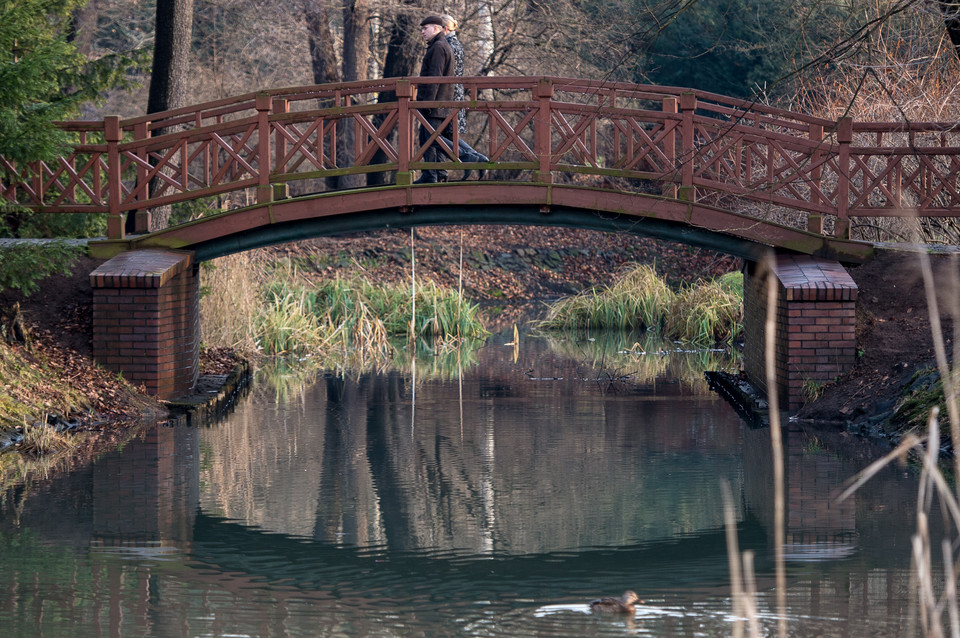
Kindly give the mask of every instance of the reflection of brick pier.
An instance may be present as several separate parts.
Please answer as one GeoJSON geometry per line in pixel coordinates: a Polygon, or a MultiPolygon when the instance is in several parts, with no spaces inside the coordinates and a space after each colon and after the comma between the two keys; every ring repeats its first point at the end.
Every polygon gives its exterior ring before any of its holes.
{"type": "MultiPolygon", "coordinates": [[[[850,467],[829,454],[820,454],[810,441],[801,437],[797,432],[784,429],[786,507],[785,518],[786,528],[785,553],[788,559],[797,561],[828,560],[846,557],[856,552],[858,539],[856,499],[852,498],[840,503],[835,501],[837,485],[842,485],[851,473],[850,467]]],[[[745,497],[750,508],[770,532],[774,529],[773,504],[773,475],[769,428],[745,430],[745,458],[750,459],[749,468],[745,473],[745,497]]]]}
{"type": "Polygon", "coordinates": [[[199,494],[198,478],[199,432],[193,428],[155,426],[146,431],[141,438],[130,441],[121,452],[103,457],[93,466],[92,505],[94,539],[97,544],[111,546],[126,545],[145,547],[179,546],[190,542],[199,494]]]}

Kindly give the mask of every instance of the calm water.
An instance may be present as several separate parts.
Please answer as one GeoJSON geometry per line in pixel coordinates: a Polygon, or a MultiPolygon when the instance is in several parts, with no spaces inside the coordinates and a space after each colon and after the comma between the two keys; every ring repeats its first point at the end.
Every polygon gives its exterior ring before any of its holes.
{"type": "MultiPolygon", "coordinates": [[[[207,427],[158,427],[83,470],[14,488],[0,502],[0,636],[720,636],[733,632],[720,483],[726,480],[734,490],[740,548],[755,551],[764,630],[773,633],[772,475],[768,430],[749,428],[703,382],[702,369],[736,365],[713,353],[629,356],[598,345],[561,343],[499,335],[481,350],[436,358],[403,371],[335,377],[292,371],[261,380],[224,422],[207,427]],[[603,618],[588,614],[587,601],[633,588],[644,601],[633,618],[603,618]]],[[[877,452],[854,447],[852,460],[826,434],[818,438],[791,429],[787,434],[789,628],[792,636],[901,636],[907,632],[908,555],[916,488],[913,476],[897,468],[885,471],[849,502],[836,504],[830,495],[877,452]]]]}

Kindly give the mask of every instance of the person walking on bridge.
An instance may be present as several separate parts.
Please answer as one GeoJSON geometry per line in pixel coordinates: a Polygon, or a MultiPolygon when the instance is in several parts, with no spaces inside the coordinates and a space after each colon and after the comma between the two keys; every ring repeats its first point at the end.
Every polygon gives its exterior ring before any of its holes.
{"type": "MultiPolygon", "coordinates": [[[[421,64],[420,77],[446,77],[454,75],[455,67],[453,51],[444,34],[443,19],[437,15],[430,15],[421,22],[421,33],[428,46],[421,64]]],[[[416,101],[449,101],[453,99],[454,83],[419,84],[416,101]]],[[[433,130],[439,130],[449,110],[445,108],[424,108],[419,110],[429,126],[420,125],[419,140],[421,148],[427,141],[433,130]]],[[[428,169],[423,171],[416,184],[433,183],[447,180],[447,171],[428,169]]],[[[438,137],[426,150],[423,157],[424,162],[440,162],[440,146],[438,137]]]]}
{"type": "MultiPolygon", "coordinates": [[[[465,65],[465,56],[463,47],[457,36],[456,31],[458,24],[457,20],[451,16],[446,14],[440,16],[443,21],[445,36],[452,49],[455,63],[455,76],[463,77],[465,65]]],[[[458,154],[461,162],[488,162],[489,158],[476,151],[459,136],[458,141],[458,154]]],[[[461,108],[458,112],[458,130],[461,135],[466,132],[466,111],[461,108]]],[[[458,82],[454,87],[453,99],[457,101],[463,101],[465,97],[464,85],[458,82]]],[[[472,170],[466,169],[460,181],[465,181],[470,177],[472,170]]],[[[478,172],[478,179],[482,179],[487,170],[481,168],[478,172]]]]}

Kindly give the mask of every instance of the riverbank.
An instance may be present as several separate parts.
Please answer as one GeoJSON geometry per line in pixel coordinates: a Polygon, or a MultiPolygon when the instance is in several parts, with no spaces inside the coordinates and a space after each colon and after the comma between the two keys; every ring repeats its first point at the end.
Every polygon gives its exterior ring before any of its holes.
{"type": "MultiPolygon", "coordinates": [[[[848,431],[898,441],[907,431],[924,426],[929,409],[935,403],[939,378],[936,366],[933,331],[919,253],[908,246],[891,246],[879,250],[877,257],[868,264],[848,269],[858,288],[856,331],[859,357],[855,367],[831,384],[818,388],[819,395],[795,414],[798,421],[835,425],[848,431]]],[[[952,359],[954,338],[951,308],[957,304],[959,289],[960,253],[944,250],[925,252],[930,261],[939,310],[939,317],[948,357],[952,359]]],[[[941,410],[942,432],[947,432],[945,411],[941,410]]],[[[952,443],[945,439],[942,446],[946,452],[952,451],[952,443]]]]}

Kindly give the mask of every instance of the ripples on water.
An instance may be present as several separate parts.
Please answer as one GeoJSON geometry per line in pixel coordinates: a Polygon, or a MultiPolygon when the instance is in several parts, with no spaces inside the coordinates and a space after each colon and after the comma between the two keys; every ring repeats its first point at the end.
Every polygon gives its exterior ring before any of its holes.
{"type": "MultiPolygon", "coordinates": [[[[774,634],[769,433],[744,426],[730,407],[708,391],[701,371],[735,365],[716,354],[688,353],[633,355],[608,347],[524,338],[517,348],[503,346],[513,335],[470,354],[469,362],[427,362],[405,371],[346,376],[287,376],[284,383],[261,381],[225,422],[201,429],[160,427],[80,472],[11,490],[0,503],[0,636],[726,636],[733,630],[719,482],[725,479],[735,490],[739,543],[755,552],[763,631],[774,634]],[[634,589],[644,601],[631,618],[590,614],[587,600],[634,589]]],[[[847,503],[837,504],[830,496],[858,467],[800,431],[789,431],[787,437],[789,617],[792,636],[899,636],[904,629],[914,481],[895,470],[884,473],[847,503]]]]}

